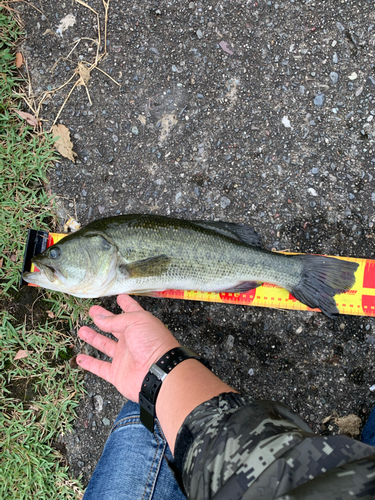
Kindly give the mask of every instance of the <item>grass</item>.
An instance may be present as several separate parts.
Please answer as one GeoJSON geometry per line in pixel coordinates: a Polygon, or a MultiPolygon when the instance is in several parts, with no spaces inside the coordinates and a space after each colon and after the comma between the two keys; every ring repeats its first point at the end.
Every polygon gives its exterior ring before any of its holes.
{"type": "Polygon", "coordinates": [[[83,391],[80,371],[71,369],[67,360],[70,356],[72,340],[69,333],[87,313],[89,302],[46,292],[40,293],[37,299],[39,312],[34,316],[19,314],[15,317],[8,311],[17,308],[22,292],[18,292],[18,286],[28,228],[48,229],[48,224],[54,216],[53,199],[43,190],[48,180],[47,173],[56,158],[51,137],[36,131],[19,118],[13,110],[21,108],[21,103],[13,98],[22,83],[16,72],[14,46],[21,33],[20,25],[14,17],[0,5],[0,190],[2,194],[0,201],[0,283],[3,291],[0,306],[0,498],[15,499],[78,499],[82,493],[79,481],[70,478],[64,458],[54,446],[59,435],[70,431],[75,415],[74,410],[83,391]],[[21,359],[14,359],[20,350],[27,351],[27,356],[21,359]]]}
{"type": "Polygon", "coordinates": [[[10,289],[17,290],[22,261],[25,237],[28,228],[48,229],[47,221],[52,215],[50,198],[42,188],[47,181],[47,169],[56,156],[53,150],[53,140],[45,135],[35,134],[33,128],[20,119],[14,110],[20,108],[20,103],[14,101],[13,94],[22,81],[16,76],[15,57],[13,46],[21,32],[16,21],[8,16],[3,8],[0,12],[0,191],[5,195],[0,198],[0,280],[6,293],[10,289]]]}

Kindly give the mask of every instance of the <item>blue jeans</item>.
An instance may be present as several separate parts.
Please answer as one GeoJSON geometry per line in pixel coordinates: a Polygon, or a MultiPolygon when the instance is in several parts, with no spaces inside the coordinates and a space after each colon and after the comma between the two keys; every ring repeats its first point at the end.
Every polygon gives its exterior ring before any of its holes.
{"type": "Polygon", "coordinates": [[[84,500],[185,500],[186,498],[179,487],[169,466],[168,466],[166,458],[173,463],[173,457],[157,420],[155,420],[155,427],[153,435],[140,423],[140,405],[129,401],[124,406],[118,416],[107,441],[102,454],[84,495],[84,500]]]}
{"type": "Polygon", "coordinates": [[[375,446],[375,407],[374,407],[366,423],[362,432],[361,441],[365,443],[370,445],[375,446]]]}

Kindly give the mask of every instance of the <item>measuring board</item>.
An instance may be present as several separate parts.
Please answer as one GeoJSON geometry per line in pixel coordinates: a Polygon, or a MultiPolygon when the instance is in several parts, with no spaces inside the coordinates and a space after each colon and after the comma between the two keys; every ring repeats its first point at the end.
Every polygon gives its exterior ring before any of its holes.
{"type": "MultiPolygon", "coordinates": [[[[259,287],[244,293],[220,293],[177,290],[169,290],[153,293],[153,296],[159,297],[234,304],[282,309],[314,311],[319,311],[319,309],[312,309],[298,301],[287,291],[273,284],[264,283],[259,287]]],[[[356,281],[351,290],[335,296],[337,307],[341,314],[368,316],[375,316],[375,260],[341,257],[334,257],[341,260],[356,262],[359,266],[355,274],[356,281]]],[[[29,234],[25,253],[23,271],[36,271],[35,266],[30,262],[32,257],[40,253],[63,238],[66,234],[50,233],[43,231],[29,230],[29,234]]]]}

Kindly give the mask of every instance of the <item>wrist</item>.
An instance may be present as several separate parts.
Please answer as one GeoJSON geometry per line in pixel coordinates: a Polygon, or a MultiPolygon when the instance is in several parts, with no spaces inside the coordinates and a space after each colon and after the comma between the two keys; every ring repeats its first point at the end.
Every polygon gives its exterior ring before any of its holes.
{"type": "Polygon", "coordinates": [[[166,378],[160,390],[156,405],[156,414],[168,443],[173,454],[176,437],[179,430],[187,416],[198,406],[203,403],[222,393],[233,392],[238,392],[226,384],[201,363],[194,359],[188,359],[176,367],[166,378]]]}
{"type": "Polygon", "coordinates": [[[139,403],[141,407],[140,417],[141,421],[149,431],[153,432],[154,428],[154,418],[156,415],[156,404],[159,393],[163,383],[169,374],[183,362],[192,359],[194,359],[206,365],[208,363],[201,358],[187,347],[178,346],[169,350],[154,363],[151,366],[143,380],[139,394],[139,403]]]}
{"type": "Polygon", "coordinates": [[[177,340],[173,338],[173,339],[167,341],[162,344],[153,352],[152,356],[148,359],[147,373],[152,365],[152,364],[156,364],[160,358],[161,358],[169,351],[176,348],[181,347],[181,345],[177,340]]]}

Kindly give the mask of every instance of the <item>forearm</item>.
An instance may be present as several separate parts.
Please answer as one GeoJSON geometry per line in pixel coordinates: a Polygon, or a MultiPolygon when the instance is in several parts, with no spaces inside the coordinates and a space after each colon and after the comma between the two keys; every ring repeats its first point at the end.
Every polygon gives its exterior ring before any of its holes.
{"type": "Polygon", "coordinates": [[[229,386],[222,381],[201,363],[194,359],[188,359],[178,365],[168,374],[161,387],[156,404],[156,414],[168,443],[171,450],[173,451],[177,434],[183,422],[192,410],[204,402],[224,392],[236,392],[229,386]]]}

